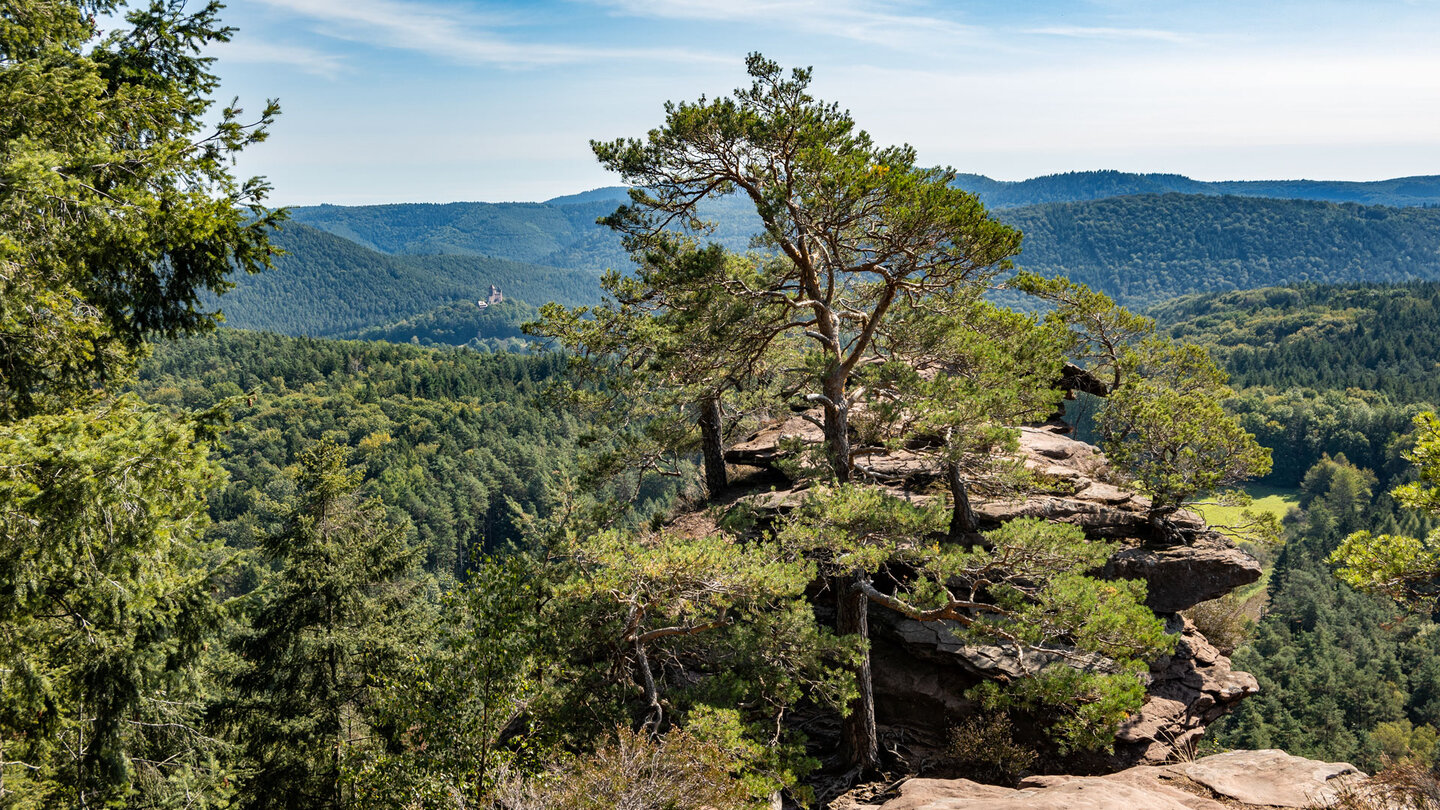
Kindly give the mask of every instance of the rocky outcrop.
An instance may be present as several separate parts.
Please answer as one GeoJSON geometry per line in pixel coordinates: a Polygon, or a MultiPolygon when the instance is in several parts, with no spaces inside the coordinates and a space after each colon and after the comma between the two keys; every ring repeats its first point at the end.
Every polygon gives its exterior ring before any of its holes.
{"type": "MultiPolygon", "coordinates": [[[[1091,538],[1122,541],[1122,546],[1100,573],[1106,577],[1145,580],[1148,588],[1147,604],[1158,613],[1174,613],[1256,581],[1262,573],[1259,563],[1223,536],[1207,529],[1200,517],[1188,512],[1177,513],[1170,522],[1183,543],[1153,541],[1149,499],[1113,484],[1103,455],[1094,447],[1071,437],[1058,427],[1022,427],[1019,458],[1040,481],[1039,490],[1004,498],[975,493],[971,504],[984,529],[1021,517],[1036,517],[1080,526],[1091,538]]],[[[757,433],[726,453],[727,462],[768,467],[788,455],[785,439],[799,438],[804,442],[819,442],[820,428],[797,415],[757,433]]],[[[882,472],[896,494],[922,503],[931,497],[894,482],[917,483],[940,478],[939,462],[911,450],[862,455],[862,468],[882,472]]],[[[761,512],[784,512],[799,504],[804,496],[803,489],[781,489],[740,499],[761,512]]]]}
{"type": "Polygon", "coordinates": [[[1166,762],[1178,752],[1189,752],[1204,732],[1207,725],[1233,710],[1239,701],[1259,691],[1258,683],[1252,674],[1232,670],[1229,659],[1218,652],[1188,619],[1174,614],[1168,618],[1168,630],[1179,635],[1176,651],[1152,663],[1146,701],[1139,712],[1118,730],[1114,761],[1118,765],[1153,764],[1166,762]]]}
{"type": "MultiPolygon", "coordinates": [[[[940,755],[949,729],[975,709],[963,693],[985,679],[1016,679],[1057,659],[1030,651],[1022,662],[1014,651],[998,645],[963,644],[947,622],[915,622],[885,610],[872,613],[872,666],[879,722],[890,737],[902,743],[916,763],[940,755]]],[[[1239,701],[1258,692],[1258,683],[1251,674],[1232,670],[1229,659],[1219,653],[1188,620],[1176,614],[1168,617],[1169,631],[1179,636],[1175,652],[1152,663],[1145,705],[1119,730],[1110,768],[1163,763],[1191,749],[1209,724],[1235,708],[1239,701]]],[[[1104,660],[1096,658],[1095,664],[1103,669],[1104,660]]]]}
{"type": "Polygon", "coordinates": [[[899,787],[899,796],[879,804],[848,804],[856,810],[1221,810],[1272,808],[1298,808],[1333,805],[1342,790],[1358,785],[1366,776],[1347,763],[1323,763],[1296,757],[1277,750],[1231,752],[1168,766],[1141,766],[1101,777],[1045,776],[1027,778],[1016,790],[961,780],[911,779],[899,787]]]}
{"type": "MultiPolygon", "coordinates": [[[[1023,516],[1077,525],[1092,539],[1118,542],[1118,549],[1097,574],[1108,578],[1145,580],[1148,607],[1167,619],[1170,631],[1179,637],[1175,653],[1153,663],[1145,706],[1118,732],[1113,768],[1160,763],[1190,750],[1208,725],[1259,689],[1254,677],[1238,671],[1178,612],[1258,580],[1261,565],[1189,511],[1173,515],[1170,534],[1157,540],[1149,515],[1150,501],[1117,482],[1100,450],[1069,435],[1062,426],[1022,427],[1018,458],[1038,483],[1023,494],[974,493],[971,502],[983,530],[1023,516]]],[[[885,610],[871,610],[877,719],[896,743],[921,761],[942,749],[949,728],[974,710],[962,694],[985,678],[1012,678],[1045,662],[1037,660],[1018,661],[1013,652],[995,646],[963,645],[944,623],[916,623],[885,610]]],[[[899,496],[923,503],[939,496],[940,463],[921,448],[862,451],[855,467],[899,496]]],[[[727,453],[728,462],[773,468],[799,445],[822,441],[820,428],[798,414],[753,435],[727,453]]],[[[799,506],[805,495],[803,486],[744,496],[738,500],[763,515],[782,513],[799,506]]]]}

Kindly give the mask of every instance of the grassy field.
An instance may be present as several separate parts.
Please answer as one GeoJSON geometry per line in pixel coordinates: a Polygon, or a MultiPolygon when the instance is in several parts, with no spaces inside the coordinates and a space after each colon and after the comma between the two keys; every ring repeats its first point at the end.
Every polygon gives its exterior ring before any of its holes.
{"type": "MultiPolygon", "coordinates": [[[[1242,488],[1253,500],[1252,505],[1248,507],[1209,505],[1196,505],[1191,508],[1199,512],[1210,526],[1232,526],[1243,522],[1242,512],[1248,509],[1255,512],[1272,514],[1282,519],[1291,507],[1298,506],[1299,490],[1259,485],[1251,485],[1242,488]]],[[[1265,549],[1251,549],[1262,561],[1263,569],[1261,579],[1236,591],[1238,597],[1246,600],[1245,611],[1257,621],[1264,604],[1263,594],[1267,591],[1272,568],[1273,551],[1267,554],[1265,549]]]]}
{"type": "Polygon", "coordinates": [[[1243,488],[1254,500],[1250,507],[1241,507],[1210,505],[1197,505],[1193,507],[1211,525],[1233,525],[1242,521],[1242,512],[1246,509],[1261,513],[1271,513],[1282,519],[1291,507],[1298,505],[1299,490],[1257,485],[1251,485],[1243,488]]]}

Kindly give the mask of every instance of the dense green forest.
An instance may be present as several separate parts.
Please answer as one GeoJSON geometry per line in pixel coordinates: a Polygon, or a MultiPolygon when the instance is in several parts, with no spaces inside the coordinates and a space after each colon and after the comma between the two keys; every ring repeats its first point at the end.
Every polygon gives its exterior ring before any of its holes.
{"type": "Polygon", "coordinates": [[[1368,528],[1420,537],[1434,529],[1434,520],[1398,508],[1367,472],[1326,459],[1307,478],[1300,509],[1288,517],[1285,540],[1271,571],[1264,614],[1254,629],[1254,637],[1234,654],[1234,665],[1257,676],[1262,693],[1243,702],[1237,711],[1210,729],[1209,738],[1219,746],[1241,748],[1279,747],[1296,754],[1328,761],[1348,761],[1372,771],[1405,759],[1429,768],[1440,756],[1436,733],[1440,726],[1440,628],[1429,617],[1408,615],[1386,598],[1359,593],[1337,580],[1328,558],[1348,532],[1368,528]]]}
{"type": "Polygon", "coordinates": [[[412,342],[420,345],[465,346],[494,351],[524,351],[532,341],[521,332],[522,325],[535,319],[538,310],[523,301],[507,299],[497,304],[481,307],[472,300],[443,306],[393,323],[365,328],[335,336],[340,338],[363,340],[380,340],[396,343],[412,342]]]}
{"type": "Polygon", "coordinates": [[[586,273],[475,255],[404,256],[380,253],[318,229],[291,223],[273,236],[273,244],[286,252],[274,259],[274,268],[260,275],[233,274],[236,286],[221,299],[210,297],[205,303],[222,311],[229,326],[247,329],[262,329],[291,335],[334,336],[393,323],[445,305],[484,299],[493,283],[508,297],[524,301],[589,302],[599,295],[595,277],[586,273]]]}
{"type": "Polygon", "coordinates": [[[977,194],[988,207],[1000,209],[1061,202],[1080,202],[1127,195],[1177,193],[1192,195],[1226,195],[1394,206],[1432,206],[1440,202],[1440,176],[1418,176],[1379,181],[1351,182],[1300,180],[1276,181],[1197,181],[1182,175],[1152,173],[1142,174],[1114,171],[1077,171],[1032,178],[1020,181],[999,181],[980,175],[962,174],[954,181],[960,187],[977,194]]]}
{"type": "Polygon", "coordinates": [[[1440,283],[1427,282],[1392,285],[1364,284],[1330,285],[1303,285],[1210,295],[1188,295],[1149,309],[1172,337],[1204,344],[1230,371],[1232,384],[1243,387],[1334,389],[1357,388],[1380,392],[1400,402],[1440,402],[1440,336],[1433,327],[1440,319],[1440,283]]]}
{"type": "MultiPolygon", "coordinates": [[[[595,220],[613,211],[616,203],[608,199],[558,205],[550,203],[492,203],[404,204],[347,207],[325,206],[291,208],[292,220],[344,237],[380,253],[421,255],[446,254],[476,254],[519,262],[571,267],[551,260],[554,255],[578,243],[582,245],[604,231],[595,227],[595,220]]],[[[624,259],[623,252],[612,250],[615,257],[624,259]]]]}
{"type": "MultiPolygon", "coordinates": [[[[1435,762],[1440,721],[1440,640],[1430,619],[1349,590],[1375,578],[1413,588],[1394,597],[1433,608],[1440,559],[1395,536],[1430,532],[1440,512],[1440,418],[1409,420],[1436,391],[1408,380],[1435,346],[1419,334],[1436,307],[1433,286],[1271,289],[1157,308],[1160,327],[1080,283],[1011,271],[1017,254],[1142,302],[1169,292],[1301,278],[1424,276],[1434,270],[1433,211],[1165,194],[1014,209],[1000,219],[907,147],[878,147],[841,106],[811,96],[811,72],[749,55],[750,89],[663,107],[663,122],[641,138],[591,142],[597,161],[639,192],[603,232],[591,220],[615,203],[605,190],[545,204],[307,208],[284,230],[264,180],[234,177],[238,154],[266,138],[279,106],[216,108],[208,46],[231,39],[217,3],[124,3],[20,0],[0,14],[0,243],[0,806],[26,808],[741,810],[822,804],[864,781],[877,788],[935,765],[907,752],[912,720],[890,715],[870,615],[929,625],[945,645],[988,648],[1017,670],[945,696],[1023,755],[993,780],[1072,767],[1117,767],[1116,730],[1144,708],[1155,662],[1181,660],[1181,640],[1142,579],[1114,573],[1118,555],[1207,543],[1184,509],[1208,494],[1262,475],[1296,493],[1267,584],[1268,607],[1247,642],[1242,597],[1207,615],[1269,691],[1213,733],[1222,744],[1269,745],[1376,766],[1435,762]],[[1104,394],[1091,423],[1118,484],[1121,522],[1096,526],[974,509],[1075,493],[1063,466],[1012,464],[1022,429],[1051,418],[1070,387],[1104,394]],[[757,423],[776,427],[772,446],[751,446],[743,476],[725,449],[757,423]],[[1043,304],[1016,312],[986,298],[1005,279],[1043,304]],[[741,252],[760,220],[777,255],[761,262],[741,252]],[[521,323],[565,353],[519,352],[521,323]],[[633,260],[634,273],[597,275],[604,262],[633,260]],[[1028,255],[1013,222],[1028,217],[1035,236],[1028,255]],[[492,284],[510,297],[480,308],[492,284]],[[1152,276],[1120,279],[1144,261],[1152,276]]],[[[977,725],[939,712],[923,733],[983,748],[977,725]]],[[[1053,423],[1044,432],[1086,476],[1103,474],[1053,423]]],[[[1123,185],[1131,177],[1052,177],[1037,185],[1123,185]]]]}
{"type": "Polygon", "coordinates": [[[1440,210],[1417,208],[1401,209],[1303,201],[1165,194],[1129,196],[1083,203],[1061,203],[1002,211],[1000,217],[1026,234],[1024,249],[1016,261],[1021,267],[1044,274],[1065,275],[1132,305],[1151,303],[1189,292],[1219,292],[1301,282],[1324,282],[1436,280],[1440,275],[1440,210]]]}
{"type": "Polygon", "coordinates": [[[1164,331],[1175,338],[1203,345],[1226,367],[1239,393],[1229,403],[1249,429],[1275,451],[1275,467],[1265,481],[1283,487],[1298,487],[1305,473],[1325,455],[1345,455],[1351,462],[1377,473],[1383,490],[1410,468],[1400,456],[1395,437],[1409,432],[1414,414],[1440,404],[1435,364],[1440,352],[1433,327],[1440,302],[1440,284],[1426,282],[1395,285],[1304,285],[1228,293],[1220,296],[1193,295],[1158,305],[1150,311],[1164,331]]]}
{"type": "MultiPolygon", "coordinates": [[[[593,221],[619,203],[602,189],[563,205],[458,203],[454,204],[300,208],[294,218],[346,239],[295,226],[277,241],[291,253],[278,261],[279,271],[257,279],[238,279],[240,287],[226,299],[225,309],[231,325],[313,335],[353,334],[417,315],[436,306],[475,297],[476,284],[497,283],[509,296],[530,302],[593,302],[599,293],[591,278],[606,268],[632,268],[617,235],[593,221]],[[489,249],[506,258],[538,263],[521,265],[480,258],[489,249]]],[[[1012,208],[998,212],[998,218],[1026,234],[1018,265],[1045,275],[1066,275],[1131,305],[1150,304],[1189,292],[1227,292],[1287,283],[1434,280],[1440,275],[1440,210],[1169,193],[1012,208]]],[[[759,226],[749,202],[732,194],[698,207],[700,215],[717,226],[708,236],[732,250],[745,250],[759,226]]]]}
{"type": "Polygon", "coordinates": [[[232,548],[251,549],[264,534],[274,530],[275,503],[285,500],[288,474],[302,450],[325,438],[354,451],[354,460],[364,468],[367,490],[414,528],[426,571],[460,577],[478,554],[522,540],[515,523],[520,511],[543,516],[553,506],[558,477],[575,473],[575,445],[581,431],[571,415],[543,405],[543,391],[567,366],[559,355],[488,354],[464,349],[435,350],[386,343],[318,340],[224,329],[212,335],[161,344],[141,369],[135,388],[149,403],[198,410],[226,401],[234,420],[219,456],[229,479],[209,497],[213,531],[232,548]]]}
{"type": "MultiPolygon", "coordinates": [[[[289,210],[293,220],[342,237],[382,253],[418,255],[479,255],[600,274],[603,270],[633,267],[615,232],[596,223],[627,199],[624,188],[611,187],[540,203],[470,203],[295,207],[289,210]]],[[[743,250],[760,227],[750,202],[735,195],[710,201],[701,207],[702,216],[716,225],[708,236],[735,250],[743,250]]],[[[537,296],[526,300],[541,302],[552,299],[537,296]]]]}
{"type": "Polygon", "coordinates": [[[1278,747],[1307,757],[1354,762],[1372,771],[1401,758],[1432,765],[1440,754],[1434,743],[1440,723],[1440,632],[1426,616],[1406,616],[1389,600],[1358,593],[1337,580],[1327,559],[1347,533],[1364,529],[1421,537],[1433,529],[1433,520],[1397,506],[1387,490],[1412,478],[1415,470],[1403,454],[1412,446],[1413,416],[1440,401],[1433,368],[1438,354],[1433,330],[1440,285],[1426,282],[1395,285],[1303,285],[1178,298],[1149,310],[1167,334],[1206,346],[1227,368],[1238,391],[1229,404],[1261,441],[1274,449],[1275,468],[1266,482],[1298,491],[1300,507],[1285,518],[1285,543],[1275,556],[1263,612],[1251,641],[1236,652],[1235,666],[1258,676],[1262,691],[1211,730],[1210,739],[1220,746],[1247,748],[1278,747]]]}

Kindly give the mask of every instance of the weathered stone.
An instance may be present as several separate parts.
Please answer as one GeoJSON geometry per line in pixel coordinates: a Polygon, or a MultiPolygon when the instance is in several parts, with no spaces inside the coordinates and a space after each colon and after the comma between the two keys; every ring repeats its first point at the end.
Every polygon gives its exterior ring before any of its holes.
{"type": "MultiPolygon", "coordinates": [[[[767,467],[787,455],[782,445],[788,440],[796,438],[807,444],[817,444],[823,441],[823,432],[819,426],[800,415],[792,415],[783,421],[760,430],[725,451],[726,463],[767,467]]],[[[815,417],[820,416],[817,411],[808,415],[815,417]]]]}
{"type": "Polygon", "coordinates": [[[1142,810],[1227,810],[1222,803],[1196,796],[1157,781],[1144,785],[1133,785],[1101,777],[1076,777],[1057,781],[1052,784],[1021,789],[1005,789],[959,780],[912,780],[902,785],[900,797],[880,806],[880,810],[1142,810]]]}
{"type": "Polygon", "coordinates": [[[1324,763],[1293,757],[1279,750],[1231,752],[1176,765],[1136,767],[1105,776],[1083,777],[1061,775],[1028,777],[1016,790],[962,780],[911,779],[900,787],[900,796],[879,806],[878,810],[1225,810],[1257,808],[1327,806],[1335,802],[1337,787],[1345,781],[1364,779],[1364,775],[1346,763],[1324,763]]]}
{"type": "Polygon", "coordinates": [[[1231,670],[1230,661],[1209,644],[1188,619],[1173,614],[1167,620],[1167,630],[1180,636],[1174,654],[1152,662],[1146,702],[1118,731],[1114,762],[1119,766],[1163,763],[1188,750],[1191,743],[1203,733],[1207,725],[1232,710],[1239,701],[1259,691],[1258,683],[1252,674],[1231,670]]]}
{"type": "Polygon", "coordinates": [[[1326,763],[1300,758],[1279,750],[1270,749],[1257,751],[1233,751],[1174,766],[1175,770],[1218,793],[1247,804],[1280,807],[1328,806],[1335,800],[1340,777],[1360,777],[1360,772],[1350,763],[1326,763]]]}
{"type": "Polygon", "coordinates": [[[1258,580],[1262,572],[1259,562],[1220,537],[1206,535],[1193,546],[1139,547],[1122,549],[1110,558],[1103,570],[1103,576],[1120,579],[1144,579],[1148,585],[1147,605],[1159,613],[1176,612],[1222,596],[1237,588],[1258,580]]]}
{"type": "MultiPolygon", "coordinates": [[[[1146,704],[1119,730],[1114,767],[1164,762],[1181,753],[1213,722],[1259,688],[1253,676],[1231,670],[1229,661],[1175,613],[1257,580],[1262,571],[1258,562],[1206,526],[1198,514],[1182,510],[1169,517],[1172,532],[1185,542],[1154,542],[1149,499],[1116,483],[1101,452],[1052,425],[1020,429],[1018,458],[1040,478],[1041,491],[999,498],[972,492],[972,505],[983,530],[1026,516],[1079,526],[1090,539],[1118,542],[1119,549],[1097,573],[1110,578],[1145,580],[1148,605],[1158,614],[1170,616],[1170,632],[1180,636],[1175,653],[1152,664],[1146,704]]],[[[937,754],[949,729],[974,709],[963,693],[984,679],[1014,679],[1045,664],[1043,656],[1019,660],[1003,647],[964,645],[941,623],[918,623],[876,607],[871,613],[877,720],[913,749],[937,754]]],[[[943,497],[943,486],[917,491],[939,476],[941,468],[933,456],[912,450],[863,452],[857,459],[857,478],[883,481],[887,491],[923,506],[943,497]]],[[[772,467],[787,451],[780,446],[793,436],[806,443],[822,441],[820,428],[798,415],[758,432],[726,453],[728,462],[772,467]]],[[[805,496],[803,486],[745,496],[737,500],[767,516],[795,509],[805,496]]]]}

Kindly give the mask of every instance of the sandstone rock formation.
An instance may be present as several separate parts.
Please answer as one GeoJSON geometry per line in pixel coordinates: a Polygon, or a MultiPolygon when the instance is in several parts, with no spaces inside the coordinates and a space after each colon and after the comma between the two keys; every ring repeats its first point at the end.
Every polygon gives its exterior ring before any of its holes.
{"type": "MultiPolygon", "coordinates": [[[[984,530],[1019,517],[1033,516],[1080,526],[1090,538],[1120,542],[1120,547],[1098,574],[1112,578],[1143,579],[1148,587],[1147,603],[1180,637],[1176,652],[1152,664],[1146,705],[1119,731],[1113,768],[1162,763],[1189,750],[1208,725],[1259,689],[1252,675],[1231,670],[1229,662],[1178,612],[1259,579],[1260,564],[1189,511],[1176,514],[1174,523],[1182,543],[1155,540],[1148,514],[1150,500],[1119,485],[1099,450],[1068,435],[1062,426],[1022,427],[1019,458],[1041,483],[1036,491],[1002,496],[974,495],[972,504],[984,530]]],[[[1011,652],[998,648],[962,644],[945,624],[912,622],[887,611],[873,610],[871,620],[877,715],[883,733],[921,760],[941,750],[948,728],[974,710],[962,693],[985,678],[1015,675],[1019,668],[1011,652]]],[[[935,497],[941,471],[937,462],[918,451],[866,453],[857,466],[864,472],[879,476],[894,493],[921,502],[935,497]]],[[[726,453],[730,463],[773,468],[796,445],[821,441],[819,428],[797,415],[759,431],[726,453]]],[[[802,502],[804,485],[746,496],[740,500],[762,514],[787,511],[802,502]]]]}
{"type": "Polygon", "coordinates": [[[1028,778],[1016,789],[984,785],[966,780],[911,779],[899,787],[899,796],[880,804],[848,804],[855,810],[1227,810],[1259,808],[1297,808],[1332,805],[1341,790],[1359,783],[1365,776],[1347,763],[1323,763],[1296,757],[1277,750],[1231,752],[1173,765],[1136,767],[1102,777],[1046,776],[1028,778]]]}

